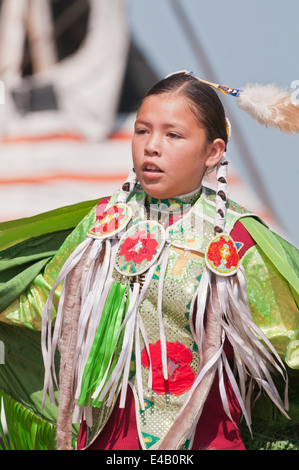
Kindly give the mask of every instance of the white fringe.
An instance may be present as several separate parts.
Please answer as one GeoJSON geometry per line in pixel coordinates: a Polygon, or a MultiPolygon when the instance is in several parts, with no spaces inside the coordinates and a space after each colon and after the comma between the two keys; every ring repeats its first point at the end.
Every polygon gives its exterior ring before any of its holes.
{"type": "Polygon", "coordinates": [[[54,387],[53,379],[58,388],[58,383],[55,371],[54,359],[58,341],[61,334],[63,318],[62,317],[64,298],[68,277],[73,269],[80,260],[92,241],[90,238],[86,238],[74,251],[63,266],[50,292],[45,305],[42,319],[41,340],[41,347],[45,369],[44,384],[42,407],[44,406],[45,398],[48,391],[51,404],[55,404],[54,387]],[[56,316],[55,326],[52,339],[52,308],[53,296],[59,285],[63,281],[61,296],[56,316]]]}
{"type": "Polygon", "coordinates": [[[205,346],[204,317],[209,294],[213,314],[222,328],[222,343],[218,351],[200,372],[188,394],[180,413],[184,413],[184,408],[192,397],[193,391],[200,382],[207,371],[217,362],[218,366],[220,395],[224,409],[229,418],[233,421],[229,409],[223,378],[224,371],[226,372],[240,406],[248,427],[251,433],[251,417],[252,395],[254,383],[259,387],[260,391],[264,390],[283,414],[289,418],[286,412],[288,408],[287,389],[288,380],[285,368],[281,359],[268,339],[252,320],[247,298],[244,269],[241,265],[237,275],[230,277],[224,277],[216,276],[217,299],[213,298],[211,281],[213,274],[205,267],[197,292],[192,303],[193,308],[197,303],[197,309],[190,317],[190,323],[192,328],[194,315],[196,315],[194,336],[198,346],[200,357],[202,357],[205,346]],[[284,402],[283,404],[270,373],[274,370],[279,371],[286,384],[284,402]],[[238,380],[238,384],[224,352],[224,340],[226,336],[233,349],[238,380]],[[215,308],[218,300],[220,308],[215,308]]]}

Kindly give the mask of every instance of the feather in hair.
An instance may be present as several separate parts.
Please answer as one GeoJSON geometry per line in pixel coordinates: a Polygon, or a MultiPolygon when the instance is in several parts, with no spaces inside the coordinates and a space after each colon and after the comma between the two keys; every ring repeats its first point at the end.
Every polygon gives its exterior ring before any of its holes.
{"type": "MultiPolygon", "coordinates": [[[[278,128],[285,133],[291,134],[294,132],[299,132],[299,100],[295,100],[293,96],[293,91],[281,89],[275,84],[269,84],[265,85],[259,84],[248,84],[241,90],[207,81],[195,76],[199,81],[207,84],[223,93],[232,95],[236,97],[238,106],[261,124],[270,127],[278,128]]],[[[188,75],[193,74],[183,70],[175,73],[184,73],[188,75]]]]}
{"type": "Polygon", "coordinates": [[[240,108],[248,113],[253,118],[263,125],[278,128],[282,131],[291,134],[294,132],[299,132],[299,101],[298,103],[293,99],[291,91],[281,89],[275,84],[262,85],[258,84],[247,84],[237,97],[237,103],[240,108]]]}

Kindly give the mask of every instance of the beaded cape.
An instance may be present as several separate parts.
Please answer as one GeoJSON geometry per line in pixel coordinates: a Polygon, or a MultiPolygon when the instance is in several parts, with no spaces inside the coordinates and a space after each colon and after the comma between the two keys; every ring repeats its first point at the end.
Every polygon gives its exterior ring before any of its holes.
{"type": "MultiPolygon", "coordinates": [[[[298,290],[295,256],[297,251],[274,235],[269,235],[260,224],[250,217],[242,217],[249,212],[229,201],[228,221],[231,213],[231,228],[240,217],[247,228],[258,240],[259,244],[242,258],[242,263],[245,269],[252,314],[254,319],[271,339],[276,348],[289,366],[293,368],[298,368],[298,347],[296,351],[298,324],[298,313],[295,301],[298,290]],[[263,279],[262,283],[267,286],[263,296],[259,296],[261,287],[257,281],[259,277],[263,279]],[[278,279],[274,288],[271,285],[267,272],[278,279]],[[272,250],[266,247],[269,243],[262,243],[266,238],[269,242],[269,237],[273,237],[272,250]],[[281,254],[281,250],[288,254],[287,264],[281,254]],[[282,292],[285,304],[281,307],[279,297],[282,292]],[[266,301],[262,300],[266,293],[266,301]]],[[[32,281],[28,288],[5,308],[0,318],[6,325],[1,325],[9,331],[15,331],[15,325],[24,325],[34,327],[37,339],[41,312],[54,281],[64,262],[75,249],[84,239],[87,231],[95,221],[95,210],[93,209],[79,224],[77,228],[71,233],[58,251],[54,254],[55,248],[43,258],[44,265],[40,269],[40,274],[34,272],[32,281]]],[[[32,395],[28,394],[25,400],[20,400],[18,396],[10,391],[3,373],[1,387],[9,398],[13,398],[27,407],[29,403],[33,414],[49,422],[56,424],[57,417],[55,406],[51,407],[47,402],[42,411],[40,410],[41,396],[36,403],[32,404],[32,395]]],[[[213,217],[213,201],[214,195],[212,191],[206,191],[206,200],[211,202],[205,205],[205,214],[206,220],[213,217]]],[[[168,269],[174,270],[180,268],[176,265],[175,256],[179,257],[179,247],[173,247],[173,266],[168,269]]],[[[53,306],[54,310],[54,317],[60,295],[59,288],[55,293],[53,306]]],[[[191,377],[194,372],[187,361],[185,378],[191,377]]],[[[141,354],[143,367],[147,370],[149,365],[145,354],[141,354]]],[[[155,269],[153,273],[153,278],[159,276],[159,270],[155,269]]],[[[188,350],[194,348],[193,344],[189,344],[188,350]]],[[[149,343],[154,345],[158,343],[157,336],[154,343],[149,343]]],[[[10,401],[6,396],[7,408],[10,401]]],[[[197,272],[195,277],[199,277],[201,273],[197,272]]],[[[122,251],[126,253],[126,245],[122,251]]],[[[173,301],[171,294],[169,298],[173,301]]]]}

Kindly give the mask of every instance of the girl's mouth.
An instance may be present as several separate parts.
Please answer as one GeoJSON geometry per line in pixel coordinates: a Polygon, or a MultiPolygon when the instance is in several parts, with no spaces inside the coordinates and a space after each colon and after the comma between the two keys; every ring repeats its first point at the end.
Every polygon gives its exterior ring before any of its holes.
{"type": "Polygon", "coordinates": [[[149,164],[145,163],[142,168],[143,173],[144,172],[157,173],[162,173],[162,170],[155,165],[151,164],[149,164]]]}

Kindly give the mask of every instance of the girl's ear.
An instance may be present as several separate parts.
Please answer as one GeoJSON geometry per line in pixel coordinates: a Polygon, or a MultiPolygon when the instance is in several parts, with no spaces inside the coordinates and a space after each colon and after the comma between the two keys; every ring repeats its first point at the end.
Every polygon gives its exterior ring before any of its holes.
{"type": "Polygon", "coordinates": [[[206,159],[205,163],[206,167],[212,167],[218,164],[221,158],[225,151],[226,146],[225,142],[221,139],[217,138],[209,145],[206,159]]]}

